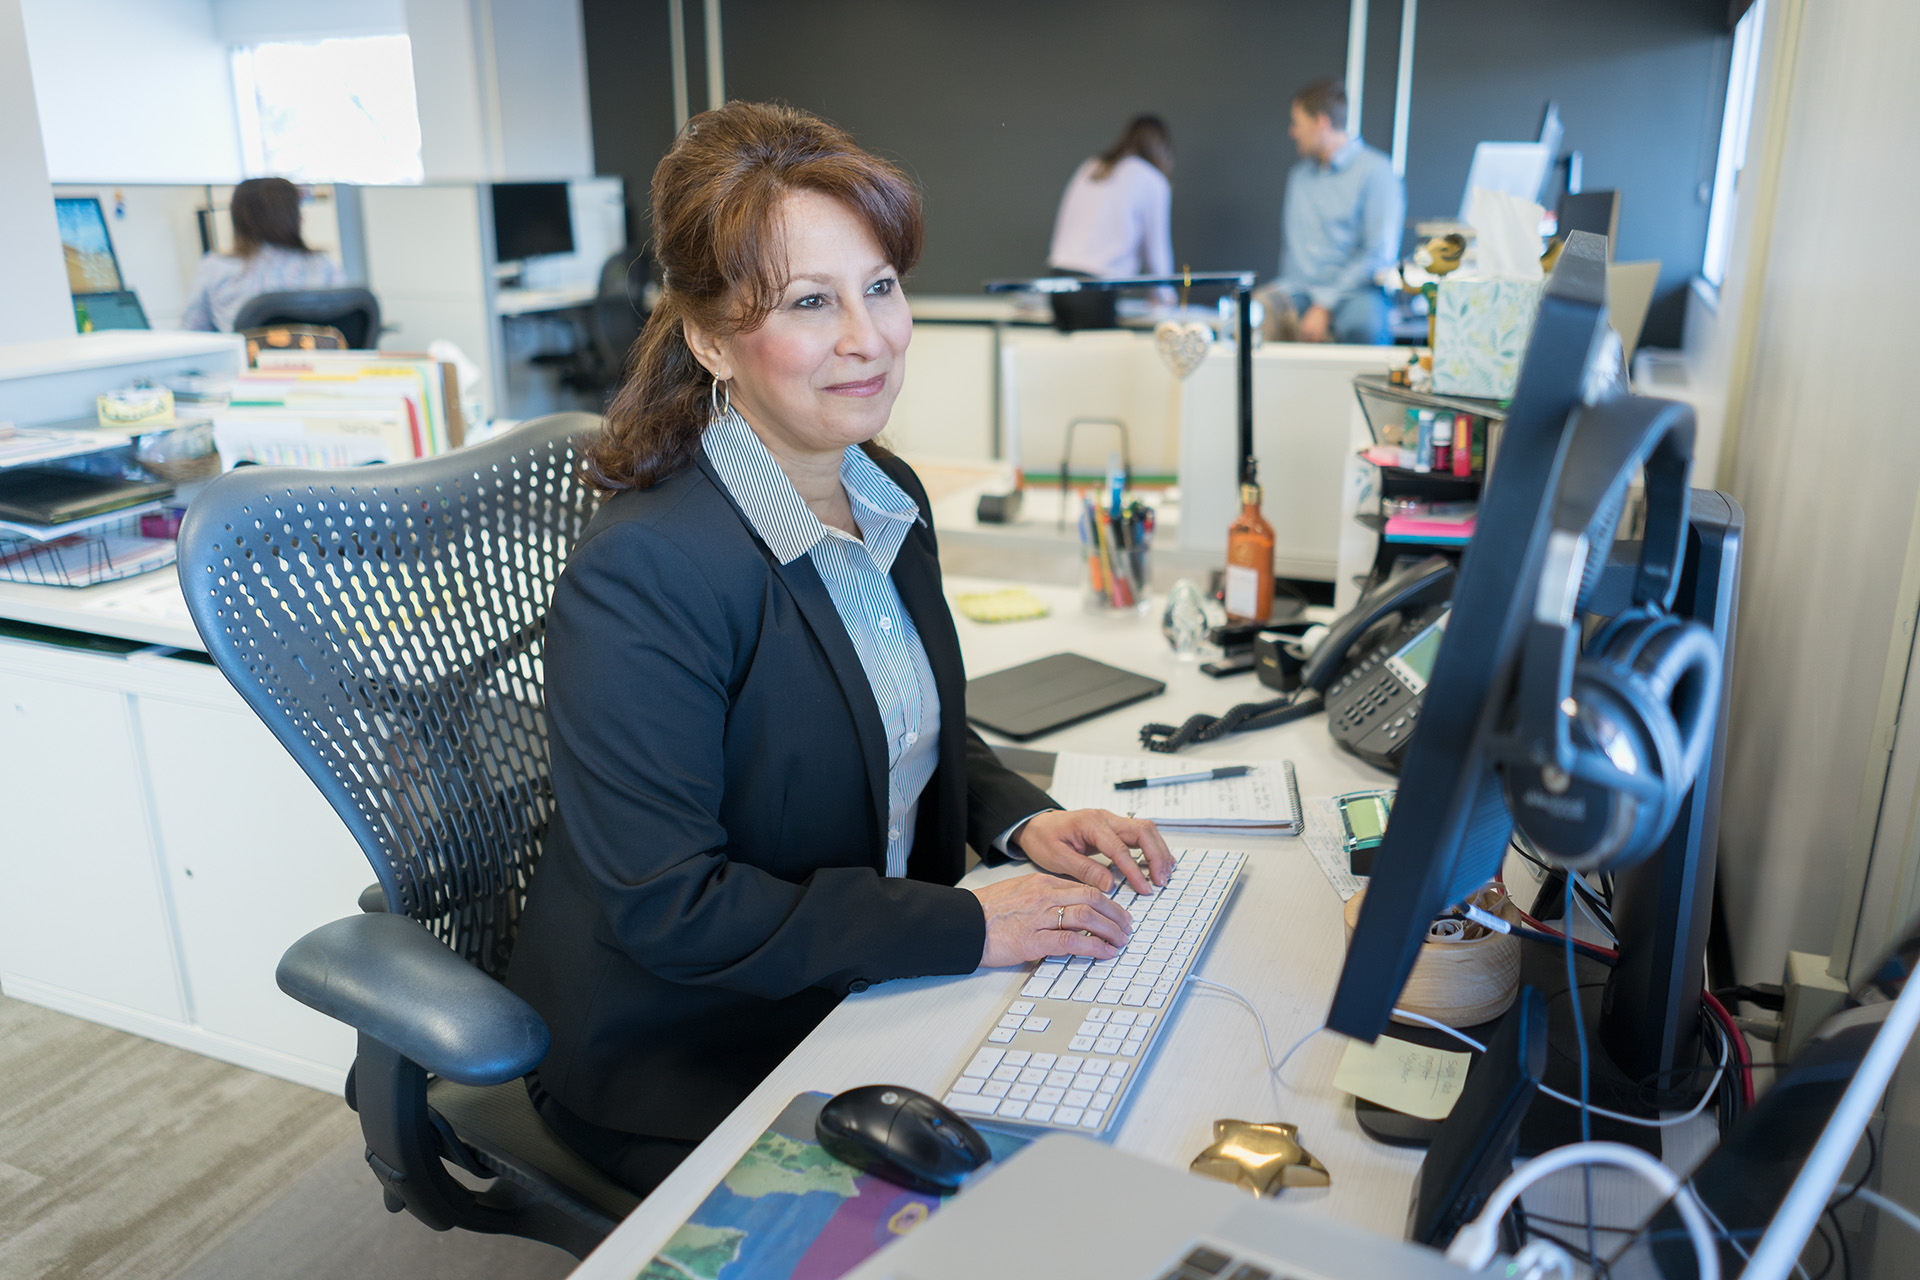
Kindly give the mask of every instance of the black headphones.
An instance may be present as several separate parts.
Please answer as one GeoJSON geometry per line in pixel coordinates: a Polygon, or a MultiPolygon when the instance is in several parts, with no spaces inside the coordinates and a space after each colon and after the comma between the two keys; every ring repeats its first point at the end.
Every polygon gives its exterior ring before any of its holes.
{"type": "Polygon", "coordinates": [[[1721,650],[1710,628],[1671,616],[1685,547],[1694,425],[1690,408],[1670,402],[1623,395],[1580,410],[1572,424],[1516,687],[1501,769],[1506,800],[1515,824],[1540,851],[1577,872],[1629,866],[1654,852],[1668,833],[1712,743],[1721,689],[1721,650]],[[1646,533],[1632,588],[1632,604],[1606,624],[1581,651],[1581,621],[1605,569],[1632,478],[1645,470],[1646,533]]]}

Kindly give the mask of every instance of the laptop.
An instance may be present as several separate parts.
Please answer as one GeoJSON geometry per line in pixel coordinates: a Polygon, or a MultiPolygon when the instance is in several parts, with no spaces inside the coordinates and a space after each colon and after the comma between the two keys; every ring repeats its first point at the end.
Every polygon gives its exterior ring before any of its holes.
{"type": "MultiPolygon", "coordinates": [[[[1069,1135],[1045,1136],[1002,1164],[988,1166],[936,1215],[850,1273],[849,1280],[966,1280],[976,1276],[1135,1280],[1418,1280],[1503,1275],[1499,1265],[1479,1274],[1454,1266],[1437,1251],[1329,1221],[1312,1207],[1249,1199],[1234,1188],[1069,1135]],[[1116,1213],[1116,1206],[1151,1206],[1147,1212],[1116,1213]]],[[[1722,1274],[1769,1278],[1797,1274],[1796,1263],[1830,1202],[1847,1195],[1842,1172],[1885,1093],[1888,1123],[1878,1146],[1878,1179],[1859,1179],[1911,1204],[1918,1128],[1911,1123],[1912,1070],[1888,1092],[1920,1020],[1920,941],[1920,919],[1800,1052],[1791,1065],[1688,1177],[1720,1235],[1722,1274]]],[[[1656,1211],[1610,1258],[1614,1274],[1689,1280],[1697,1274],[1691,1245],[1670,1203],[1656,1211]]],[[[1906,1237],[1876,1234],[1855,1244],[1859,1275],[1911,1274],[1906,1237]]]]}
{"type": "Polygon", "coordinates": [[[974,1280],[978,1277],[1131,1280],[1457,1280],[1477,1274],[1450,1263],[1437,1251],[1331,1221],[1315,1208],[1290,1206],[1283,1200],[1254,1200],[1241,1190],[1071,1135],[1049,1135],[976,1177],[953,1202],[850,1273],[845,1280],[974,1280]]]}
{"type": "Polygon", "coordinates": [[[137,296],[132,290],[121,289],[112,291],[83,293],[73,295],[77,323],[86,331],[119,330],[147,330],[151,327],[137,296]]]}
{"type": "Polygon", "coordinates": [[[1165,692],[1165,683],[1070,652],[1057,654],[969,680],[966,690],[966,717],[972,722],[1016,741],[1023,741],[1165,692]]]}

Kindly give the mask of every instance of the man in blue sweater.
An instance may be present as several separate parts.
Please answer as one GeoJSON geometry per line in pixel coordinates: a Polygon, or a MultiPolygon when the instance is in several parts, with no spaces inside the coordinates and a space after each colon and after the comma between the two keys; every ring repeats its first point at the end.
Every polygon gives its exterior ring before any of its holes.
{"type": "Polygon", "coordinates": [[[1390,342],[1387,296],[1375,276],[1397,262],[1405,213],[1404,189],[1387,156],[1347,133],[1347,96],[1341,80],[1321,80],[1302,90],[1292,101],[1289,133],[1302,157],[1289,172],[1282,213],[1282,254],[1278,290],[1291,299],[1299,320],[1299,337],[1303,341],[1381,344],[1390,342]]]}

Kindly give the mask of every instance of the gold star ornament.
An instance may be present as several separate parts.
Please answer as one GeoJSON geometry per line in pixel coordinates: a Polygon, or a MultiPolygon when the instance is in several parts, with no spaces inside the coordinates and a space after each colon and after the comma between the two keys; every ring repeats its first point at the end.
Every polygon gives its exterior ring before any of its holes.
{"type": "Polygon", "coordinates": [[[1282,1123],[1264,1124],[1222,1118],[1214,1123],[1214,1142],[1191,1161],[1191,1172],[1243,1187],[1257,1196],[1276,1196],[1283,1187],[1325,1187],[1330,1185],[1330,1172],[1297,1141],[1298,1126],[1282,1123]]]}

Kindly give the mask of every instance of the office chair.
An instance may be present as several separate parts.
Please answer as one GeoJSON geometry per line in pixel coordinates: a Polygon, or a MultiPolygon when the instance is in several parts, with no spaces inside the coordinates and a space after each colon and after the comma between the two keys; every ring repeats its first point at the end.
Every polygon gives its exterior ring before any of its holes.
{"type": "Polygon", "coordinates": [[[589,337],[596,361],[605,374],[608,385],[617,385],[624,373],[629,352],[639,336],[649,310],[643,296],[652,261],[647,252],[622,249],[603,263],[598,292],[589,314],[589,337]]]}
{"type": "Polygon", "coordinates": [[[345,1099],[359,1113],[369,1161],[392,1212],[407,1209],[428,1226],[527,1235],[583,1257],[639,1201],[563,1146],[534,1112],[521,1078],[543,1059],[551,1037],[541,1017],[500,982],[552,811],[542,687],[545,620],[554,583],[596,504],[581,480],[580,438],[600,425],[597,416],[572,412],[533,420],[490,441],[422,461],[349,470],[238,469],[208,484],[190,508],[179,538],[179,573],[192,616],[214,662],[326,796],[370,861],[378,881],[361,896],[362,914],[329,922],[289,947],[276,972],[284,992],[360,1032],[345,1099]],[[491,1184],[477,1193],[450,1174],[447,1163],[491,1184]]]}
{"type": "Polygon", "coordinates": [[[622,248],[603,262],[597,294],[575,326],[574,349],[563,354],[535,356],[533,360],[561,365],[560,376],[567,386],[580,392],[610,396],[623,382],[630,352],[639,337],[649,310],[645,298],[645,288],[653,261],[647,251],[622,248]]]}
{"type": "Polygon", "coordinates": [[[371,349],[376,346],[380,330],[380,306],[374,294],[365,288],[349,288],[288,291],[258,295],[244,302],[235,316],[233,328],[237,333],[275,325],[311,325],[332,327],[343,334],[350,348],[371,349]]]}

